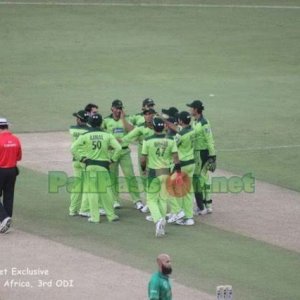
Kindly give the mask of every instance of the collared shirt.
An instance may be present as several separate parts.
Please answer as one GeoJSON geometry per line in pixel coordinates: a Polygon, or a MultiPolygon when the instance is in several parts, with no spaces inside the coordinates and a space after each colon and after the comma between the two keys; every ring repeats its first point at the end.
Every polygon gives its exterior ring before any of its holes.
{"type": "Polygon", "coordinates": [[[151,300],[172,300],[172,290],[171,283],[168,276],[165,275],[160,272],[155,272],[152,276],[148,285],[148,299],[151,300]]]}
{"type": "MultiPolygon", "coordinates": [[[[124,127],[124,125],[122,119],[115,120],[113,117],[112,113],[111,115],[105,118],[104,118],[103,122],[102,127],[104,131],[111,134],[117,139],[122,139],[127,133],[124,127]]],[[[128,147],[129,143],[122,142],[121,145],[123,147],[128,147]]]]}
{"type": "Polygon", "coordinates": [[[194,159],[194,149],[195,135],[195,131],[190,127],[192,126],[188,126],[184,128],[177,134],[176,134],[175,138],[177,145],[178,149],[178,153],[180,161],[188,161],[194,159]]]}
{"type": "Polygon", "coordinates": [[[88,130],[89,132],[90,127],[89,127],[85,125],[72,125],[74,126],[70,126],[69,131],[70,134],[72,139],[72,144],[77,140],[79,136],[87,132],[88,130]]]}
{"type": "Polygon", "coordinates": [[[20,161],[22,157],[22,153],[21,144],[18,138],[9,131],[7,130],[3,130],[5,131],[0,132],[0,168],[11,168],[16,167],[17,163],[17,161],[20,161]]]}
{"type": "Polygon", "coordinates": [[[148,162],[148,167],[152,169],[170,168],[173,161],[173,154],[178,152],[177,146],[175,141],[172,137],[168,137],[164,134],[154,134],[143,141],[142,154],[143,155],[147,156],[148,162]]]}
{"type": "Polygon", "coordinates": [[[195,143],[194,145],[195,151],[200,150],[208,150],[210,156],[216,155],[215,147],[214,144],[214,140],[211,128],[209,121],[202,116],[201,117],[193,122],[192,126],[195,131],[195,143]]]}
{"type": "Polygon", "coordinates": [[[109,162],[111,158],[112,160],[117,161],[119,157],[122,150],[121,146],[113,135],[96,128],[91,128],[90,130],[83,134],[79,136],[77,140],[72,144],[71,149],[72,154],[79,160],[84,157],[88,159],[103,161],[109,162]],[[111,155],[109,149],[114,149],[111,155]]]}

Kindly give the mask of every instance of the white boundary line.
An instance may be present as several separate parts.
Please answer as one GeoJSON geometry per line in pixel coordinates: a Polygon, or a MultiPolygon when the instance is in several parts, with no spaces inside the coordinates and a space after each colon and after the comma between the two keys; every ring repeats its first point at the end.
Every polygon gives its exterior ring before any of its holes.
{"type": "Polygon", "coordinates": [[[159,3],[117,3],[119,2],[111,3],[83,3],[69,2],[71,3],[63,2],[0,2],[0,5],[28,5],[51,6],[112,6],[135,7],[181,7],[186,8],[190,7],[209,8],[237,8],[260,9],[300,9],[300,6],[295,6],[273,5],[233,5],[227,4],[229,5],[215,4],[177,4],[165,3],[167,4],[159,3]]]}

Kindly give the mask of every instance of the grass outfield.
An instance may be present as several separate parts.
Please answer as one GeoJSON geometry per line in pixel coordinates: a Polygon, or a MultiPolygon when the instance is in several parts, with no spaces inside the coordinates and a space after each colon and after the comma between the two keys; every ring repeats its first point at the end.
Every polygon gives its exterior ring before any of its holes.
{"type": "MultiPolygon", "coordinates": [[[[217,146],[219,167],[242,174],[250,171],[259,179],[299,191],[300,175],[297,168],[300,164],[299,147],[299,76],[299,41],[298,37],[300,24],[300,9],[195,7],[81,6],[2,5],[0,7],[0,55],[1,59],[0,84],[1,115],[6,116],[13,124],[13,129],[18,132],[64,130],[74,121],[70,114],[90,101],[98,104],[103,115],[108,114],[111,101],[116,98],[123,99],[128,113],[138,112],[144,97],[153,97],[158,103],[158,109],[175,104],[180,109],[186,109],[185,103],[200,97],[205,103],[207,117],[211,120],[217,146]]],[[[236,1],[221,1],[222,4],[255,5],[298,5],[297,1],[236,1]]],[[[216,4],[220,1],[189,1],[184,3],[203,3],[216,4]]],[[[149,1],[153,3],[182,3],[179,1],[149,1]]]]}
{"type": "Polygon", "coordinates": [[[153,271],[153,257],[156,257],[158,251],[170,253],[173,259],[174,269],[174,277],[179,283],[214,294],[216,284],[229,283],[233,285],[236,298],[248,300],[265,299],[285,299],[294,300],[298,299],[299,267],[300,258],[299,254],[236,234],[217,229],[213,227],[199,223],[193,227],[187,228],[172,226],[168,226],[168,238],[154,239],[154,225],[144,220],[144,215],[139,213],[131,207],[130,203],[125,202],[125,207],[119,211],[121,222],[109,224],[104,217],[102,225],[89,224],[85,218],[77,217],[71,217],[67,216],[69,196],[65,191],[58,194],[48,194],[47,190],[48,186],[47,177],[48,176],[22,168],[16,193],[16,200],[14,224],[16,228],[77,248],[81,249],[98,256],[105,257],[121,263],[130,265],[149,273],[153,271]]]}

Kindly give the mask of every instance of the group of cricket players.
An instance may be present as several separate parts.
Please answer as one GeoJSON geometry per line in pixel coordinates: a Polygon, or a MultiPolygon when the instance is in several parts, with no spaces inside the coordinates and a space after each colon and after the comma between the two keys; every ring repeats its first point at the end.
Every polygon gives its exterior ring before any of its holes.
{"type": "Polygon", "coordinates": [[[90,103],[84,109],[72,114],[76,119],[76,125],[70,127],[72,142],[71,150],[73,158],[74,179],[69,210],[69,215],[87,217],[89,222],[100,223],[100,216],[106,216],[107,220],[111,222],[120,220],[115,210],[121,208],[119,193],[123,192],[124,185],[135,208],[143,213],[151,213],[145,219],[155,223],[155,236],[160,237],[165,235],[165,227],[167,223],[189,226],[195,224],[194,215],[203,215],[212,213],[211,184],[210,172],[214,172],[216,165],[216,155],[213,137],[209,121],[203,115],[204,105],[199,99],[187,104],[188,110],[179,112],[177,108],[162,109],[161,113],[155,112],[155,103],[153,99],[147,98],[142,103],[141,112],[134,115],[126,115],[122,101],[117,99],[112,102],[110,115],[104,118],[98,111],[98,106],[90,103]],[[130,147],[133,143],[138,145],[138,157],[139,175],[135,174],[132,160],[130,147]],[[141,195],[144,191],[146,198],[144,202],[141,195]],[[124,177],[119,176],[120,167],[124,177]],[[197,207],[194,211],[194,201],[197,207]],[[120,180],[124,179],[123,185],[120,180]]]}

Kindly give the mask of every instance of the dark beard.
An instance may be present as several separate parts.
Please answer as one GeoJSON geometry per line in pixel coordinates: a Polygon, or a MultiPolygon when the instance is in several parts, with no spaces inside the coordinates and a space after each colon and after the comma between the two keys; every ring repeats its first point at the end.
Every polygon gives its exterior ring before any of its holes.
{"type": "Polygon", "coordinates": [[[163,264],[162,266],[162,272],[164,275],[168,275],[172,273],[172,267],[165,267],[163,264]]]}

